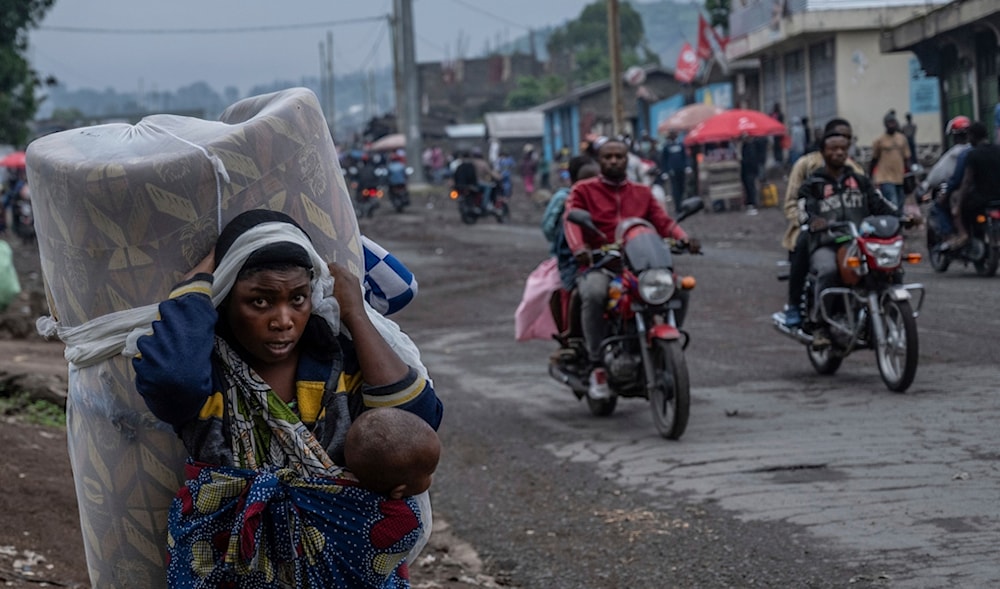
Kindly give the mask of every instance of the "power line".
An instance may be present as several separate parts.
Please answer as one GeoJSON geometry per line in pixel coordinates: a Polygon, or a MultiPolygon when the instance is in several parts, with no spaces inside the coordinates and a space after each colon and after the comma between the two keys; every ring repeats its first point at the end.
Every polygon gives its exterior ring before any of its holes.
{"type": "Polygon", "coordinates": [[[470,3],[464,0],[452,0],[452,2],[464,6],[469,9],[516,27],[529,31],[533,29],[532,28],[523,24],[515,22],[470,3]]]}
{"type": "Polygon", "coordinates": [[[290,24],[284,25],[266,25],[228,28],[200,28],[166,29],[135,29],[59,26],[39,26],[38,30],[69,33],[96,34],[147,35],[163,35],[190,34],[194,35],[207,34],[235,34],[323,28],[385,20],[387,15],[362,17],[332,21],[290,24]]]}
{"type": "Polygon", "coordinates": [[[365,70],[374,58],[377,51],[380,47],[388,27],[386,23],[382,23],[377,30],[377,36],[367,56],[358,68],[359,72],[365,70]]]}

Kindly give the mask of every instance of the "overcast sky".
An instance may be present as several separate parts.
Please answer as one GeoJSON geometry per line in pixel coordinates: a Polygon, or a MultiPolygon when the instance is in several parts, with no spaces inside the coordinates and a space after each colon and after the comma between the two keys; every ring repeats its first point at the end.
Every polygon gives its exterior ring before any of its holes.
{"type": "MultiPolygon", "coordinates": [[[[391,12],[393,0],[61,0],[57,0],[38,29],[30,34],[30,55],[33,65],[44,76],[53,75],[71,89],[112,87],[121,91],[171,90],[203,79],[218,91],[232,84],[245,94],[253,84],[280,79],[295,81],[304,76],[319,76],[320,46],[329,30],[333,32],[334,64],[336,73],[390,65],[391,44],[385,16],[391,12]],[[196,31],[213,30],[209,35],[196,31]],[[315,23],[340,23],[321,26],[315,23]]],[[[420,62],[481,54],[486,43],[516,39],[530,27],[556,25],[577,17],[590,0],[413,0],[417,58],[420,62]]]]}

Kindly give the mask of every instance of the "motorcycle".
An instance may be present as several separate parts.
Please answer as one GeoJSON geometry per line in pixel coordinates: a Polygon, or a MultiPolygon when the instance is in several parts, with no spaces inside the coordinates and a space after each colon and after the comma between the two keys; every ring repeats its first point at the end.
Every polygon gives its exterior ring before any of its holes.
{"type": "Polygon", "coordinates": [[[479,218],[489,215],[495,217],[498,223],[503,223],[509,219],[510,214],[507,197],[503,195],[500,183],[494,183],[492,190],[492,206],[488,207],[483,206],[484,193],[480,185],[457,185],[450,191],[450,199],[457,201],[461,220],[467,224],[475,224],[479,218]]]}
{"type": "Polygon", "coordinates": [[[382,187],[382,182],[387,173],[384,167],[374,167],[370,165],[350,166],[345,175],[355,196],[355,211],[358,218],[372,217],[377,209],[384,194],[382,187]]]}
{"type": "MultiPolygon", "coordinates": [[[[930,215],[926,231],[926,238],[930,264],[935,271],[941,273],[946,272],[953,261],[960,261],[966,266],[971,263],[974,267],[978,275],[989,277],[995,275],[1000,265],[1000,200],[995,200],[988,203],[983,213],[977,215],[969,229],[969,241],[963,246],[954,250],[943,246],[946,242],[936,222],[934,215],[930,215]]],[[[938,195],[947,189],[947,185],[943,185],[936,190],[938,195]]]]}
{"type": "Polygon", "coordinates": [[[34,224],[33,211],[28,185],[24,184],[18,191],[14,197],[11,204],[12,216],[12,228],[14,233],[26,244],[33,242],[36,236],[34,224]]]}
{"type": "Polygon", "coordinates": [[[829,223],[826,231],[838,246],[837,259],[842,285],[824,289],[816,300],[815,291],[816,274],[810,271],[803,293],[802,326],[787,327],[783,311],[771,316],[776,329],[806,346],[809,360],[818,374],[829,375],[835,373],[844,359],[855,350],[874,349],[880,374],[888,389],[901,393],[911,385],[916,373],[918,358],[918,336],[916,322],[924,297],[923,284],[903,284],[903,263],[917,263],[922,259],[919,253],[903,254],[902,220],[894,216],[868,216],[857,226],[850,221],[829,223]],[[815,331],[824,327],[829,330],[831,345],[821,347],[813,345],[815,331]]]}
{"type": "MultiPolygon", "coordinates": [[[[613,275],[609,288],[607,317],[608,336],[600,342],[612,397],[596,401],[588,396],[588,380],[591,367],[581,330],[579,295],[575,289],[570,293],[568,309],[557,318],[559,350],[550,358],[549,373],[554,379],[570,387],[578,399],[586,399],[590,412],[596,416],[608,416],[614,412],[619,397],[634,397],[648,399],[656,429],[664,438],[676,440],[682,436],[687,426],[690,406],[689,381],[684,352],[691,338],[680,328],[686,308],[687,292],[695,287],[694,277],[679,277],[674,270],[672,254],[684,252],[684,246],[678,243],[667,245],[648,221],[637,218],[622,219],[618,226],[614,243],[592,253],[595,261],[589,272],[607,272],[613,275]]],[[[568,213],[567,220],[592,231],[598,231],[588,212],[575,208],[568,213]]],[[[704,204],[700,198],[691,198],[683,203],[679,221],[701,210],[704,204]]]]}
{"type": "MultiPolygon", "coordinates": [[[[406,207],[410,205],[410,197],[407,183],[390,183],[387,191],[391,203],[397,213],[402,213],[406,207]]],[[[403,172],[407,179],[413,172],[413,167],[406,167],[403,172]]]]}

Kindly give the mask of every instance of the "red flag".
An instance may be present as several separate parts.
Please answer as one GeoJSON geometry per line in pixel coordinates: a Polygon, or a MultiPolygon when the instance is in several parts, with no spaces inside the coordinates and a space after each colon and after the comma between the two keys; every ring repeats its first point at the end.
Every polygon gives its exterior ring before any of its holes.
{"type": "Polygon", "coordinates": [[[703,16],[699,15],[698,52],[698,57],[706,61],[716,55],[717,59],[721,59],[725,52],[726,45],[728,44],[728,38],[721,37],[715,29],[711,27],[707,21],[703,16]]]}
{"type": "Polygon", "coordinates": [[[716,34],[711,28],[709,24],[702,15],[699,15],[699,22],[698,41],[697,56],[701,59],[706,61],[711,58],[714,52],[709,40],[709,34],[717,38],[716,34]]]}
{"type": "Polygon", "coordinates": [[[683,83],[690,83],[696,76],[700,67],[700,63],[697,55],[694,49],[689,43],[685,42],[678,57],[674,75],[677,80],[683,83]]]}

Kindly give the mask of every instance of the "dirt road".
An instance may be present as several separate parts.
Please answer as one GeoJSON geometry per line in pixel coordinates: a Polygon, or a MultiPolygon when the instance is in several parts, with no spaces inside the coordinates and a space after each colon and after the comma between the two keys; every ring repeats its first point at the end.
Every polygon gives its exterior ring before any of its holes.
{"type": "MultiPolygon", "coordinates": [[[[923,345],[917,382],[907,395],[890,394],[882,387],[870,353],[849,358],[833,379],[814,375],[801,348],[772,330],[768,317],[783,304],[782,286],[772,277],[783,221],[778,212],[702,214],[684,223],[705,245],[705,255],[681,260],[681,270],[698,278],[688,322],[693,341],[686,355],[692,376],[693,416],[683,441],[669,444],[656,436],[644,403],[624,401],[611,419],[595,419],[544,372],[551,342],[513,342],[513,317],[527,273],[547,254],[538,226],[539,207],[515,197],[512,223],[461,225],[454,204],[440,194],[399,215],[383,209],[360,223],[364,232],[390,248],[415,271],[421,284],[418,299],[396,317],[418,343],[445,404],[445,456],[434,484],[436,515],[450,525],[433,552],[434,564],[414,570],[416,587],[520,586],[553,588],[680,587],[898,587],[991,586],[1000,583],[1000,572],[989,552],[997,533],[995,452],[984,445],[1000,412],[995,387],[997,319],[976,310],[995,297],[997,279],[979,279],[958,267],[937,276],[924,265],[911,269],[910,278],[927,283],[928,299],[919,321],[923,345]],[[441,565],[461,554],[464,567],[441,565]]],[[[36,576],[69,584],[85,579],[62,431],[6,424],[0,430],[0,444],[10,449],[2,470],[5,493],[0,496],[0,545],[41,553],[47,560],[33,567],[36,576]]],[[[51,358],[58,373],[59,345],[1,342],[0,358],[51,358]]],[[[14,561],[0,553],[0,576],[8,576],[14,561]]],[[[38,585],[14,580],[15,588],[38,585]]]]}

